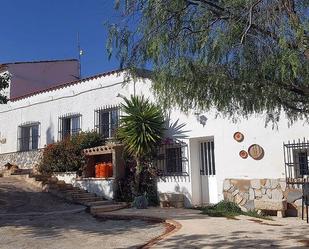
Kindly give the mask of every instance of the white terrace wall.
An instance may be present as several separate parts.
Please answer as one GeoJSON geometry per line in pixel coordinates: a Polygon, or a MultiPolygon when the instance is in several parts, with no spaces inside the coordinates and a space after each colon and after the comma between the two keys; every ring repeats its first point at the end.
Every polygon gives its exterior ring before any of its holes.
{"type": "MultiPolygon", "coordinates": [[[[309,136],[308,125],[303,122],[298,122],[289,128],[287,120],[282,116],[277,128],[272,129],[271,125],[265,128],[265,119],[264,115],[253,116],[248,119],[242,119],[236,123],[224,118],[215,118],[215,112],[202,113],[198,115],[186,114],[174,109],[171,114],[172,121],[187,124],[183,129],[187,131],[185,141],[188,145],[188,156],[189,163],[188,170],[189,176],[181,177],[166,177],[159,180],[158,189],[162,192],[180,192],[185,194],[187,204],[199,205],[206,202],[216,202],[223,199],[223,185],[224,179],[271,179],[284,178],[284,168],[282,142],[309,136]],[[203,180],[200,174],[200,156],[199,143],[211,137],[214,141],[216,174],[203,180]],[[264,158],[258,161],[251,158],[243,159],[238,155],[241,149],[247,150],[250,145],[255,143],[261,145],[265,152],[264,158]],[[238,143],[233,138],[233,134],[237,131],[242,132],[245,137],[244,142],[238,143]],[[202,115],[207,116],[207,123],[203,126],[198,119],[202,115]]],[[[6,143],[0,145],[0,154],[16,152],[17,148],[17,130],[19,125],[26,122],[40,122],[40,135],[39,147],[52,143],[58,139],[58,117],[68,113],[80,113],[82,117],[81,127],[83,131],[92,130],[94,126],[94,110],[105,105],[119,104],[122,99],[118,95],[128,96],[133,93],[146,95],[154,99],[150,89],[150,81],[127,84],[123,84],[123,74],[113,74],[108,76],[92,79],[52,91],[46,92],[0,106],[0,139],[5,137],[6,143]]]]}

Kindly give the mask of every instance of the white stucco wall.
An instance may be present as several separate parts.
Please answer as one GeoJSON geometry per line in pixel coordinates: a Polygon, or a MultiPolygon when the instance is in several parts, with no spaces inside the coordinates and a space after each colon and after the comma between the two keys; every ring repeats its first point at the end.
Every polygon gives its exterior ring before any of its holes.
{"type": "Polygon", "coordinates": [[[192,198],[191,177],[189,176],[167,176],[159,179],[157,183],[158,192],[161,193],[180,193],[184,195],[184,203],[185,207],[190,207],[192,203],[193,199],[192,198]]]}
{"type": "Polygon", "coordinates": [[[215,192],[217,189],[217,199],[210,193],[211,202],[215,202],[219,200],[223,199],[222,191],[223,185],[223,180],[227,178],[242,178],[246,179],[263,178],[285,178],[284,169],[283,142],[290,140],[297,139],[309,136],[308,125],[303,121],[297,122],[290,127],[287,120],[283,115],[278,124],[278,129],[273,129],[271,125],[265,127],[265,116],[251,116],[248,120],[244,119],[236,123],[224,118],[214,118],[214,114],[210,113],[203,113],[208,119],[205,126],[201,125],[193,115],[187,116],[178,112],[173,112],[173,117],[178,118],[188,126],[185,126],[191,130],[188,133],[190,144],[190,161],[192,172],[192,182],[194,182],[192,189],[192,195],[195,202],[201,202],[201,178],[199,172],[199,141],[205,141],[208,137],[213,137],[215,146],[215,154],[216,176],[211,179],[208,184],[210,189],[215,192]],[[247,150],[249,146],[256,143],[263,147],[265,154],[262,160],[255,160],[250,157],[243,159],[238,155],[241,150],[247,150]],[[236,142],[233,138],[233,134],[238,131],[242,132],[245,137],[243,143],[236,142]]]}
{"type": "Polygon", "coordinates": [[[68,184],[72,184],[72,185],[74,184],[77,177],[77,176],[76,172],[56,172],[52,175],[55,176],[59,181],[63,181],[68,184]]]}
{"type": "Polygon", "coordinates": [[[75,187],[78,187],[82,189],[86,190],[90,193],[94,193],[99,196],[101,196],[109,200],[115,199],[114,198],[114,179],[102,179],[90,178],[78,179],[77,176],[76,172],[67,172],[63,173],[60,172],[52,174],[60,181],[64,181],[66,183],[71,184],[75,187]]]}
{"type": "Polygon", "coordinates": [[[6,144],[0,144],[0,153],[5,153],[17,151],[17,130],[19,125],[28,122],[40,122],[40,135],[39,148],[44,146],[58,140],[58,120],[60,116],[70,113],[80,113],[82,116],[81,128],[85,131],[94,129],[94,110],[102,106],[109,105],[119,104],[122,98],[116,97],[118,93],[126,96],[132,92],[133,85],[123,86],[123,79],[122,75],[113,74],[107,77],[103,77],[87,81],[56,90],[43,93],[19,100],[14,102],[10,102],[6,105],[0,105],[0,115],[1,119],[0,126],[1,136],[7,138],[6,144]]]}
{"type": "MultiPolygon", "coordinates": [[[[184,130],[188,130],[186,141],[188,143],[189,177],[167,177],[166,181],[160,180],[157,185],[160,192],[181,192],[185,194],[187,202],[197,205],[203,203],[203,196],[210,202],[216,202],[223,198],[222,193],[223,180],[227,178],[284,178],[283,142],[309,136],[308,125],[300,121],[289,127],[286,119],[283,116],[278,124],[278,129],[274,129],[270,126],[265,127],[265,117],[261,115],[252,117],[247,120],[243,119],[236,123],[224,118],[215,118],[214,112],[203,113],[208,119],[204,127],[194,114],[187,115],[174,109],[170,116],[174,122],[179,119],[179,123],[186,123],[184,130]],[[216,175],[206,180],[200,176],[199,143],[210,137],[214,138],[215,152],[216,175]],[[265,155],[262,160],[256,161],[251,158],[243,159],[238,155],[241,149],[247,150],[250,145],[256,143],[264,147],[265,155]],[[237,131],[243,132],[245,139],[241,144],[233,140],[233,134],[237,131]]],[[[134,83],[123,85],[123,74],[114,74],[100,77],[55,90],[36,95],[0,106],[0,127],[1,137],[6,138],[6,144],[0,144],[0,153],[16,152],[17,146],[17,130],[19,125],[26,122],[40,122],[41,137],[39,143],[39,148],[58,140],[58,117],[68,113],[80,113],[82,117],[81,127],[83,131],[94,129],[94,110],[102,106],[119,104],[121,100],[117,94],[128,96],[133,93],[146,95],[154,99],[149,89],[150,83],[136,83],[134,92],[134,83]]]]}
{"type": "Polygon", "coordinates": [[[84,189],[91,193],[94,193],[105,198],[105,199],[110,200],[114,199],[114,179],[99,180],[93,179],[86,179],[75,180],[75,183],[74,181],[73,186],[78,187],[82,189],[84,189]]]}

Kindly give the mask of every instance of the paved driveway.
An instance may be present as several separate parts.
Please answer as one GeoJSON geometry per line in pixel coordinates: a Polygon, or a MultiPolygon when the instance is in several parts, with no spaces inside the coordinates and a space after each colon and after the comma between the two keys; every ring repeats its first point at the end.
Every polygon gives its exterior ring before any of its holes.
{"type": "Polygon", "coordinates": [[[198,210],[182,209],[169,209],[152,208],[144,210],[127,209],[111,212],[105,215],[127,215],[157,217],[176,221],[181,225],[181,229],[162,240],[153,247],[155,249],[193,249],[208,248],[212,249],[221,248],[231,249],[248,248],[261,249],[270,248],[287,248],[292,249],[305,248],[309,248],[309,224],[302,220],[294,217],[284,218],[278,218],[276,217],[272,220],[263,220],[245,216],[239,216],[234,219],[219,218],[202,215],[198,210]]]}
{"type": "Polygon", "coordinates": [[[84,206],[69,204],[47,193],[42,193],[37,189],[31,187],[24,182],[10,177],[11,178],[0,178],[0,249],[58,249],[85,248],[90,249],[94,248],[98,249],[103,248],[135,248],[146,243],[153,238],[162,234],[165,229],[164,225],[137,220],[130,221],[102,220],[98,220],[82,210],[84,206]]]}

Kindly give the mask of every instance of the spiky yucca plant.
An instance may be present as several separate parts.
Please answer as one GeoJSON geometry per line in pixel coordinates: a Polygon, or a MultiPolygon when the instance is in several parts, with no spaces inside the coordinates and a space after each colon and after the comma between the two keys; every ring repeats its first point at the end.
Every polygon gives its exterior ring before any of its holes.
{"type": "Polygon", "coordinates": [[[153,152],[161,141],[163,135],[164,129],[164,116],[162,110],[156,105],[150,102],[149,100],[144,98],[144,96],[131,96],[130,99],[124,98],[124,102],[126,102],[122,104],[122,110],[124,114],[121,116],[120,125],[118,132],[118,136],[124,144],[126,149],[128,153],[136,159],[138,164],[142,158],[145,157],[153,152]]]}
{"type": "Polygon", "coordinates": [[[131,96],[130,99],[124,97],[124,102],[122,105],[122,110],[124,114],[121,116],[120,125],[117,134],[119,138],[123,143],[128,154],[134,158],[136,162],[136,184],[139,185],[139,176],[142,170],[142,160],[151,154],[157,147],[160,143],[164,132],[164,116],[160,107],[152,103],[143,96],[131,96]]]}

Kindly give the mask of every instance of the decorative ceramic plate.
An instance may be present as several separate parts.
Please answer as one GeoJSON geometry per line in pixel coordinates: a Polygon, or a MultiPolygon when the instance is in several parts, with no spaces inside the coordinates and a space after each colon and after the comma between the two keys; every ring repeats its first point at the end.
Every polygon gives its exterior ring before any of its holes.
{"type": "Polygon", "coordinates": [[[240,157],[244,159],[245,159],[249,156],[248,155],[247,151],[243,150],[242,149],[239,153],[240,157]]]}
{"type": "Polygon", "coordinates": [[[238,142],[242,142],[244,139],[244,135],[240,132],[235,132],[233,136],[234,139],[238,142]]]}
{"type": "Polygon", "coordinates": [[[248,152],[251,157],[255,160],[261,160],[264,156],[264,150],[261,146],[257,144],[255,144],[251,145],[248,149],[248,152]]]}

